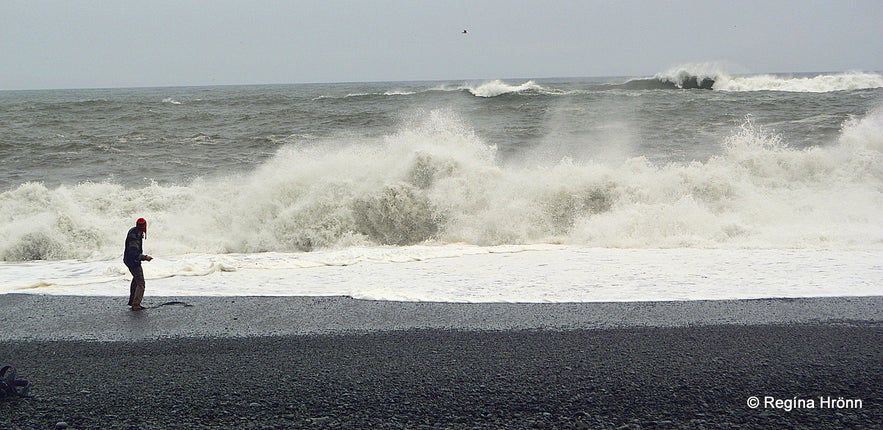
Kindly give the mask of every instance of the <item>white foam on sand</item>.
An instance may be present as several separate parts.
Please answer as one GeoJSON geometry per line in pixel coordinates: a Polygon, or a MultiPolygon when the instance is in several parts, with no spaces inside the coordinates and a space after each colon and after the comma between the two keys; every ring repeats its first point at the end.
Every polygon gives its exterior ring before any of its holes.
{"type": "MultiPolygon", "coordinates": [[[[782,297],[883,296],[883,250],[862,251],[789,249],[619,249],[548,245],[483,247],[462,245],[438,246],[368,247],[306,253],[190,254],[156,258],[144,264],[148,296],[349,296],[360,299],[459,302],[589,302],[742,299],[782,297]]],[[[0,292],[61,295],[128,296],[130,275],[118,258],[88,261],[0,262],[0,292]]]]}

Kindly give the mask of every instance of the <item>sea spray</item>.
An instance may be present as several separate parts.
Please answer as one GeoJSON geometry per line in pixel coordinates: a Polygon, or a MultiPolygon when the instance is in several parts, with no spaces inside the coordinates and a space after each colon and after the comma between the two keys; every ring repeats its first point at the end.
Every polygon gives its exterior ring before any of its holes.
{"type": "Polygon", "coordinates": [[[417,114],[395,133],[377,138],[283,146],[273,157],[251,172],[196,180],[184,185],[153,185],[133,189],[109,182],[89,182],[50,188],[38,183],[25,183],[0,194],[0,258],[8,261],[81,258],[115,258],[121,254],[120,237],[138,216],[149,219],[154,233],[144,245],[154,254],[288,252],[361,246],[465,243],[479,245],[563,243],[607,247],[652,248],[679,247],[832,248],[858,249],[883,245],[879,213],[883,212],[880,108],[844,123],[838,143],[806,149],[792,149],[784,138],[748,119],[720,144],[723,152],[703,162],[655,164],[639,156],[616,162],[562,160],[531,165],[500,163],[496,147],[485,142],[457,113],[442,108],[417,114]]]}
{"type": "MultiPolygon", "coordinates": [[[[883,206],[879,190],[883,182],[883,171],[880,152],[872,149],[875,139],[848,139],[828,148],[790,149],[779,137],[748,120],[724,143],[725,153],[703,162],[657,166],[635,159],[628,161],[616,175],[618,188],[622,193],[610,212],[582,219],[570,236],[572,243],[619,247],[797,247],[861,247],[883,245],[883,228],[875,218],[883,206]]],[[[861,121],[851,121],[844,126],[843,136],[865,135],[865,129],[875,127],[879,111],[874,111],[861,121]]]]}

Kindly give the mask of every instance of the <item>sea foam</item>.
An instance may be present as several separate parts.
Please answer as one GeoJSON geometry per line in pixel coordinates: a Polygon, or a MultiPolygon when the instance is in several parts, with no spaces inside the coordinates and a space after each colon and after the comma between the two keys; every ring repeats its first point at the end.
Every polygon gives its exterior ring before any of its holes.
{"type": "Polygon", "coordinates": [[[883,88],[883,74],[863,72],[848,72],[850,73],[824,74],[809,77],[768,75],[736,76],[720,75],[714,83],[714,90],[729,91],[772,91],[817,93],[866,89],[883,88]]]}
{"type": "Polygon", "coordinates": [[[772,130],[766,130],[748,120],[721,143],[721,153],[703,162],[657,165],[639,157],[616,162],[562,160],[552,163],[501,164],[495,148],[478,137],[457,114],[447,110],[429,110],[390,135],[307,145],[288,144],[252,173],[196,180],[179,186],[153,184],[136,190],[112,183],[86,183],[49,188],[39,183],[26,183],[0,194],[0,258],[7,261],[117,258],[121,252],[123,234],[138,216],[150,220],[150,252],[169,255],[316,251],[362,246],[551,244],[627,248],[736,248],[879,249],[883,243],[883,199],[879,190],[883,189],[883,110],[878,109],[844,123],[838,142],[808,149],[793,149],[772,130]]]}
{"type": "Polygon", "coordinates": [[[857,71],[838,73],[822,73],[810,75],[754,74],[735,74],[729,71],[737,67],[720,62],[706,62],[704,63],[690,63],[677,66],[655,75],[654,80],[661,84],[665,84],[680,88],[696,88],[700,87],[719,91],[742,92],[768,91],[818,93],[883,88],[883,73],[857,71]]]}

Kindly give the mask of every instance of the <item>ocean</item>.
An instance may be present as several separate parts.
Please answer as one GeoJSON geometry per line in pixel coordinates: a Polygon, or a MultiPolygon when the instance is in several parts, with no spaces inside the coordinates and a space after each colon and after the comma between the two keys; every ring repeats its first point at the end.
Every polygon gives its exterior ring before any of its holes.
{"type": "Polygon", "coordinates": [[[584,302],[883,295],[883,74],[864,72],[756,75],[731,75],[680,68],[647,77],[536,79],[20,91],[0,91],[0,293],[128,296],[130,276],[121,261],[125,234],[139,216],[149,220],[145,251],[156,259],[144,264],[148,296],[349,296],[366,299],[465,302],[584,302]]]}

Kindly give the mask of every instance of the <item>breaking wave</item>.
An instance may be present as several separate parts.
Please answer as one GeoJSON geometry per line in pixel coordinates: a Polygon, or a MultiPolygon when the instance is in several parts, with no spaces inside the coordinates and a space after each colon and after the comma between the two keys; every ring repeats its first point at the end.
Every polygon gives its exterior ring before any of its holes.
{"type": "Polygon", "coordinates": [[[146,246],[156,254],[287,252],[359,246],[429,244],[574,244],[603,247],[652,248],[681,247],[792,248],[836,248],[865,249],[883,246],[883,196],[883,108],[844,123],[838,143],[804,150],[793,149],[774,132],[757,127],[750,119],[723,142],[721,154],[701,163],[655,165],[640,157],[620,163],[578,162],[570,160],[524,167],[499,164],[494,146],[487,145],[455,114],[446,110],[431,111],[384,138],[306,146],[287,144],[270,160],[248,175],[199,180],[180,186],[153,185],[135,190],[111,183],[87,183],[50,189],[39,183],[27,183],[0,194],[0,258],[10,261],[116,257],[121,254],[121,236],[138,216],[149,219],[151,234],[146,246]]]}
{"type": "Polygon", "coordinates": [[[883,88],[883,74],[863,72],[850,72],[848,73],[826,74],[802,77],[769,75],[739,76],[728,76],[724,75],[718,78],[714,86],[714,90],[729,91],[772,91],[795,92],[808,92],[817,93],[866,89],[883,88]]]}
{"type": "Polygon", "coordinates": [[[482,97],[486,98],[495,97],[507,94],[524,93],[557,93],[557,91],[547,89],[531,80],[518,85],[508,84],[501,80],[494,80],[475,85],[469,84],[461,86],[457,89],[467,91],[477,97],[482,97]]]}
{"type": "Polygon", "coordinates": [[[713,62],[706,63],[697,63],[681,65],[655,75],[654,79],[664,85],[668,85],[684,89],[713,89],[716,82],[721,77],[726,75],[725,66],[719,63],[713,62]]]}
{"type": "MultiPolygon", "coordinates": [[[[472,83],[454,84],[446,83],[435,87],[414,89],[405,89],[397,88],[389,90],[374,92],[353,93],[347,94],[344,98],[356,98],[386,96],[409,96],[437,92],[457,92],[462,91],[470,94],[475,97],[490,98],[512,94],[563,94],[567,92],[557,89],[544,87],[531,80],[518,84],[511,84],[501,80],[497,79],[478,83],[472,83]]],[[[337,98],[334,96],[320,96],[315,99],[330,98],[337,98]]]]}
{"type": "Polygon", "coordinates": [[[727,72],[725,66],[717,63],[698,63],[679,66],[657,74],[651,78],[634,79],[617,87],[628,89],[702,89],[737,92],[768,91],[797,92],[815,93],[883,88],[883,74],[870,72],[850,72],[806,75],[802,76],[766,74],[750,75],[733,75],[727,72]]]}

